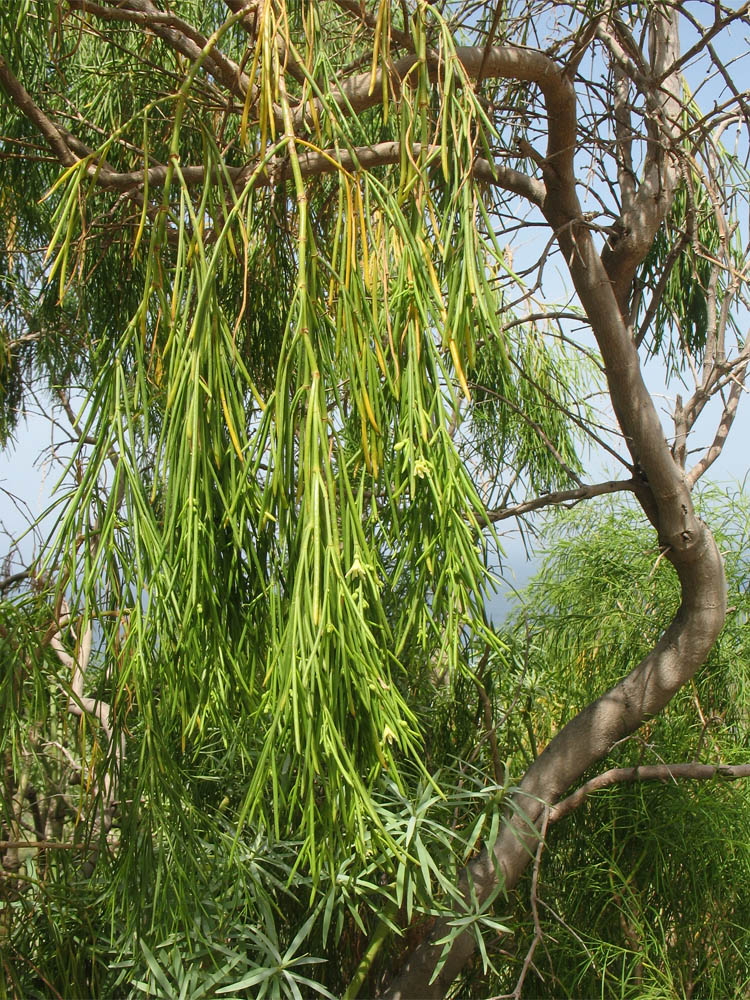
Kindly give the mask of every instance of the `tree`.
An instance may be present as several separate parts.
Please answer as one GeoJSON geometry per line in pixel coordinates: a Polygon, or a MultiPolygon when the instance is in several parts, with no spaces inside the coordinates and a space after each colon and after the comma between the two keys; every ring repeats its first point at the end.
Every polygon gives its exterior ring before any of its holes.
{"type": "MultiPolygon", "coordinates": [[[[84,919],[64,887],[85,876],[78,900],[118,891],[119,947],[149,926],[184,935],[199,911],[203,938],[245,936],[220,975],[239,974],[250,953],[272,956],[235,980],[235,989],[305,980],[298,948],[314,934],[362,934],[348,992],[354,997],[391,928],[425,912],[444,914],[430,930],[419,920],[386,996],[442,996],[498,921],[490,909],[537,857],[554,810],[589,770],[664,708],[706,660],[727,617],[725,570],[709,526],[696,515],[691,490],[721,452],[743,392],[750,346],[740,327],[747,302],[744,209],[747,106],[729,33],[748,24],[747,8],[712,7],[707,26],[690,5],[530,5],[252,2],[20,0],[2,13],[3,297],[3,434],[9,434],[36,378],[45,378],[73,441],[54,537],[34,565],[3,580],[3,616],[6,870],[16,872],[10,914],[28,906],[18,854],[29,789],[46,788],[35,822],[42,888],[68,907],[46,925],[53,939],[66,919],[84,919]],[[506,775],[499,761],[491,679],[509,671],[510,649],[489,623],[484,604],[497,522],[615,492],[632,494],[680,583],[680,603],[651,648],[633,652],[612,684],[568,720],[522,774],[506,775]],[[668,443],[641,364],[654,357],[693,389],[676,403],[668,443]],[[295,933],[273,931],[284,883],[314,903],[295,933]],[[690,436],[713,396],[721,401],[713,441],[691,466],[690,436]],[[597,483],[586,450],[592,441],[610,450],[623,477],[597,483]],[[588,396],[594,384],[605,387],[619,431],[613,444],[588,396]],[[456,708],[468,684],[483,704],[479,721],[456,708]],[[467,766],[487,764],[470,795],[467,766]],[[566,273],[571,295],[549,277],[554,266],[566,273]],[[160,898],[143,900],[143,885],[162,886],[160,898]],[[456,717],[439,722],[449,698],[456,717]]],[[[101,970],[91,952],[74,975],[94,993],[101,970]]],[[[160,985],[165,974],[145,939],[141,958],[160,985]]]]}
{"type": "MultiPolygon", "coordinates": [[[[747,774],[747,564],[743,541],[747,527],[747,498],[727,496],[712,488],[699,497],[700,515],[711,519],[726,565],[730,608],[726,624],[703,669],[638,736],[613,749],[607,770],[592,769],[591,777],[549,811],[546,843],[520,887],[521,900],[537,912],[517,930],[516,959],[493,992],[510,993],[526,968],[528,995],[536,997],[612,995],[741,996],[750,976],[743,928],[748,926],[745,903],[735,889],[750,858],[747,852],[748,788],[734,788],[731,778],[747,774]],[[700,759],[726,760],[725,781],[701,781],[711,773],[700,759]]],[[[624,673],[633,656],[653,645],[680,602],[678,583],[646,529],[634,517],[633,504],[601,502],[594,511],[562,512],[547,525],[548,555],[508,630],[507,642],[528,667],[513,718],[502,730],[503,750],[547,743],[563,721],[624,673]]],[[[511,705],[519,680],[508,678],[500,702],[511,705]]]]}

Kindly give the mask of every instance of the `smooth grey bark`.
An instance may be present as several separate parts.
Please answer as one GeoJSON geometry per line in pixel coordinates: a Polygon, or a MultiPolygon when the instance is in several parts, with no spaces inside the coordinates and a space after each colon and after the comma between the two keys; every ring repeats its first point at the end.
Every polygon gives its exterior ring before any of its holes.
{"type": "MultiPolygon", "coordinates": [[[[669,208],[678,175],[668,146],[679,106],[677,75],[663,75],[679,58],[676,15],[666,9],[654,13],[651,24],[651,71],[663,80],[650,96],[655,117],[640,187],[627,193],[618,227],[620,237],[599,256],[578,200],[573,165],[576,142],[575,92],[569,76],[546,63],[542,76],[536,80],[546,99],[550,140],[543,170],[547,195],[542,209],[557,238],[577,293],[601,351],[613,407],[633,460],[634,492],[657,532],[661,546],[679,577],[682,600],[676,615],[654,649],[621,681],[577,714],[556,736],[524,775],[491,855],[486,850],[465,870],[461,886],[466,898],[470,882],[481,903],[500,885],[511,891],[535,854],[542,817],[590,767],[607,755],[614,744],[636,731],[648,718],[659,713],[704,662],[724,622],[726,613],[726,585],[722,560],[709,529],[696,516],[685,474],[671,455],[655,405],[643,381],[637,349],[627,321],[627,298],[633,277],[669,208]]],[[[476,948],[474,936],[468,930],[455,939],[440,972],[431,983],[444,946],[435,943],[449,934],[449,922],[444,919],[410,956],[383,996],[389,1000],[442,997],[476,948]]],[[[489,59],[488,63],[498,75],[513,75],[513,60],[489,59]]]]}
{"type": "MultiPolygon", "coordinates": [[[[646,719],[658,713],[704,661],[725,619],[726,597],[722,560],[709,531],[703,527],[699,537],[680,560],[677,569],[684,595],[678,613],[655,648],[625,678],[573,718],[551,742],[528,770],[512,800],[532,824],[540,821],[546,805],[552,806],[587,769],[606,755],[614,744],[639,728],[646,719]]],[[[394,999],[442,997],[475,949],[475,939],[469,931],[457,938],[436,980],[429,984],[443,949],[434,943],[449,932],[449,922],[444,920],[410,956],[397,979],[382,996],[394,999]]],[[[532,859],[538,840],[538,830],[515,813],[506,815],[507,821],[496,842],[491,857],[486,851],[470,866],[461,883],[466,893],[470,879],[481,903],[497,887],[499,875],[506,890],[512,890],[532,859]]]]}

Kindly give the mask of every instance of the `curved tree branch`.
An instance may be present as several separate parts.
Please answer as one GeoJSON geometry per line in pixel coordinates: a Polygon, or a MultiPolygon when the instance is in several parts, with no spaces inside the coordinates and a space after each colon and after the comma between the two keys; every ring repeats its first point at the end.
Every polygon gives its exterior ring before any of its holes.
{"type": "MultiPolygon", "coordinates": [[[[100,187],[139,195],[146,181],[151,189],[164,185],[170,167],[161,164],[142,170],[118,172],[96,159],[95,154],[69,133],[55,125],[36,104],[0,56],[0,81],[18,108],[42,133],[64,166],[72,166],[86,155],[92,158],[85,169],[100,187]]],[[[304,177],[318,176],[342,169],[346,171],[368,170],[401,162],[401,143],[393,140],[351,149],[308,150],[298,154],[300,169],[304,177]]],[[[483,182],[523,196],[532,203],[541,205],[544,198],[544,187],[540,182],[519,171],[479,157],[472,164],[472,174],[483,182]]],[[[265,171],[256,175],[255,186],[271,186],[289,181],[293,174],[289,159],[277,161],[265,171]]],[[[261,160],[256,159],[241,167],[227,167],[225,171],[237,190],[241,190],[258,170],[261,160]]],[[[186,185],[198,187],[206,184],[211,168],[187,164],[181,167],[181,175],[186,185]]],[[[421,156],[421,143],[412,143],[410,147],[413,157],[421,156]]],[[[439,146],[429,146],[428,154],[439,150],[439,146]]]]}
{"type": "Polygon", "coordinates": [[[634,492],[636,483],[632,480],[612,480],[596,484],[584,485],[575,489],[550,492],[514,505],[486,511],[485,516],[486,523],[496,523],[500,521],[519,516],[551,506],[573,504],[599,496],[625,491],[634,492]]]}
{"type": "Polygon", "coordinates": [[[647,148],[640,184],[635,192],[626,187],[623,193],[623,211],[617,225],[618,235],[604,250],[603,260],[621,312],[625,316],[628,295],[636,269],[647,253],[671,203],[678,178],[678,170],[674,155],[679,134],[680,80],[673,68],[677,64],[679,52],[678,21],[674,11],[655,7],[652,12],[649,36],[650,44],[650,72],[645,81],[639,71],[634,77],[647,103],[649,127],[652,133],[647,148]],[[657,87],[652,80],[655,76],[661,81],[657,87]]]}
{"type": "Polygon", "coordinates": [[[734,765],[717,764],[713,765],[694,762],[674,764],[644,765],[633,767],[612,768],[591,779],[552,808],[549,815],[549,822],[553,823],[563,819],[579,808],[593,793],[619,784],[651,781],[672,782],[679,780],[711,780],[716,778],[733,780],[750,777],[750,764],[734,765]]]}
{"type": "MultiPolygon", "coordinates": [[[[726,585],[722,560],[710,531],[698,518],[692,506],[689,486],[669,450],[654,403],[643,381],[638,355],[626,322],[622,299],[626,280],[648,250],[646,235],[655,233],[670,203],[673,183],[654,185],[666,162],[663,150],[652,150],[646,177],[635,199],[636,211],[631,219],[636,237],[619,256],[620,275],[613,281],[596,251],[579,203],[571,170],[545,170],[547,196],[542,210],[556,235],[602,356],[614,410],[635,463],[644,478],[634,489],[677,573],[683,598],[675,617],[653,650],[621,681],[577,714],[557,735],[529,768],[512,800],[515,807],[492,848],[469,866],[460,883],[466,903],[474,894],[481,905],[500,883],[506,892],[515,885],[535,853],[540,834],[536,824],[546,809],[554,806],[564,792],[619,741],[637,730],[648,717],[658,714],[705,660],[724,622],[726,613],[726,585]]],[[[445,921],[412,954],[385,996],[393,1000],[409,997],[442,997],[474,950],[475,938],[466,930],[453,940],[437,977],[433,975],[444,951],[441,942],[451,930],[445,921]]],[[[575,141],[574,104],[561,98],[558,86],[543,89],[550,122],[556,121],[555,131],[550,128],[548,162],[564,164],[575,141]],[[556,118],[556,110],[569,114],[563,124],[556,118]],[[550,88],[555,100],[554,112],[548,98],[550,88]]],[[[676,62],[676,14],[657,12],[654,16],[653,66],[676,62]]],[[[664,86],[667,102],[674,100],[677,82],[669,79],[664,86]]]]}
{"type": "MultiPolygon", "coordinates": [[[[574,183],[573,160],[575,148],[575,93],[569,76],[555,61],[539,51],[508,45],[488,49],[484,46],[460,46],[456,48],[456,56],[468,78],[476,80],[481,72],[483,78],[509,79],[537,84],[544,97],[548,116],[549,139],[545,170],[570,183],[574,183]]],[[[383,70],[380,66],[373,80],[371,72],[359,74],[348,79],[331,96],[342,114],[358,114],[382,101],[383,70]]],[[[394,91],[398,91],[404,81],[418,65],[417,56],[409,54],[395,60],[387,71],[388,82],[394,91]]],[[[441,68],[438,57],[428,55],[428,68],[432,79],[437,79],[441,68]]],[[[306,122],[311,112],[308,105],[295,112],[295,126],[300,127],[306,122]]],[[[316,108],[320,114],[325,108],[318,102],[316,108]]]]}
{"type": "Polygon", "coordinates": [[[733,377],[729,393],[713,442],[701,458],[687,474],[687,481],[692,487],[698,480],[716,460],[720,456],[736,415],[742,392],[747,390],[744,384],[748,366],[748,362],[746,361],[733,377]]]}
{"type": "MultiPolygon", "coordinates": [[[[160,38],[175,51],[193,61],[199,60],[209,40],[187,22],[171,13],[163,12],[148,0],[106,0],[102,3],[96,3],[89,0],[66,0],[70,9],[92,14],[101,20],[122,22],[143,26],[160,38]]],[[[249,79],[239,66],[221,52],[216,46],[203,56],[203,64],[208,73],[232,93],[242,98],[247,92],[250,85],[249,79]]]]}

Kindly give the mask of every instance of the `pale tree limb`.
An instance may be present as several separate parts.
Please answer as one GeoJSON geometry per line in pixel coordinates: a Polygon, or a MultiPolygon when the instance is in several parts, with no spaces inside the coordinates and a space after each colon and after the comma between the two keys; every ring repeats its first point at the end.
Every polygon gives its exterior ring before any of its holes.
{"type": "Polygon", "coordinates": [[[532,964],[534,954],[543,937],[538,908],[538,882],[542,856],[546,843],[547,828],[550,820],[550,812],[548,807],[545,811],[533,865],[530,892],[530,903],[534,928],[534,935],[524,960],[520,974],[515,987],[512,993],[491,998],[491,1000],[521,1000],[525,981],[532,964]]]}
{"type": "MultiPolygon", "coordinates": [[[[304,177],[318,176],[341,170],[352,172],[400,163],[403,145],[397,141],[386,141],[368,146],[353,147],[349,150],[334,149],[301,151],[298,155],[300,170],[304,177]]],[[[467,168],[475,177],[483,182],[521,195],[534,204],[541,205],[544,195],[544,188],[538,181],[519,171],[478,156],[467,168]]],[[[270,186],[290,180],[292,175],[291,165],[287,160],[273,164],[266,173],[259,174],[255,182],[258,186],[270,186]]],[[[228,174],[239,191],[258,169],[259,161],[254,161],[241,168],[228,168],[228,174]]],[[[432,145],[424,148],[421,143],[409,143],[409,150],[415,161],[424,154],[428,156],[439,154],[440,146],[432,145]]],[[[189,172],[186,178],[188,183],[196,183],[200,178],[195,172],[204,168],[187,168],[189,172]]],[[[159,184],[162,180],[158,176],[154,183],[159,184]]]]}
{"type": "MultiPolygon", "coordinates": [[[[29,780],[28,772],[25,766],[21,767],[21,772],[16,781],[10,750],[5,753],[5,788],[7,804],[9,839],[3,848],[2,865],[2,872],[14,877],[18,872],[22,863],[19,852],[25,844],[21,835],[24,801],[29,780]]],[[[20,882],[12,877],[8,884],[11,896],[16,894],[20,889],[20,882]]]]}
{"type": "MultiPolygon", "coordinates": [[[[675,13],[654,6],[651,16],[649,74],[644,80],[639,72],[633,74],[627,59],[620,63],[622,70],[631,76],[649,105],[649,114],[646,124],[651,133],[637,191],[633,191],[630,185],[626,186],[623,199],[623,211],[617,224],[618,236],[604,249],[603,260],[621,312],[626,313],[627,299],[636,270],[650,248],[659,226],[666,216],[678,179],[674,161],[679,133],[679,118],[681,107],[679,77],[668,69],[676,63],[679,53],[678,23],[675,13]],[[662,81],[658,87],[651,82],[655,74],[662,81]]],[[[616,44],[610,35],[607,39],[611,54],[616,53],[616,44]]]]}
{"type": "Polygon", "coordinates": [[[182,18],[161,10],[148,0],[105,0],[97,3],[90,0],[66,0],[69,9],[93,15],[102,20],[128,23],[144,27],[160,38],[175,51],[192,61],[202,58],[205,70],[233,94],[243,99],[251,83],[239,66],[226,56],[214,45],[207,54],[202,54],[208,43],[208,39],[182,18]]]}
{"type": "MultiPolygon", "coordinates": [[[[377,23],[377,18],[367,11],[360,0],[332,0],[340,9],[371,30],[375,30],[377,23]]],[[[392,41],[406,49],[413,50],[414,46],[413,40],[409,34],[391,26],[390,33],[392,41]]]]}
{"type": "MultiPolygon", "coordinates": [[[[129,171],[115,171],[97,158],[95,151],[84,145],[74,136],[54,123],[37,105],[0,56],[0,81],[17,107],[40,131],[64,166],[70,167],[87,157],[86,172],[101,188],[122,191],[141,203],[141,191],[146,182],[150,188],[159,188],[165,183],[169,170],[168,165],[158,164],[145,169],[129,171]]],[[[371,170],[376,167],[400,163],[403,148],[400,142],[388,141],[346,150],[332,149],[299,151],[298,156],[300,169],[304,177],[313,177],[337,171],[371,170]]],[[[541,205],[544,195],[543,184],[521,171],[478,157],[469,169],[479,180],[521,195],[533,204],[541,205]]],[[[226,174],[239,192],[254,177],[254,186],[263,187],[284,183],[292,178],[291,161],[276,160],[263,171],[259,171],[262,161],[260,157],[241,167],[226,166],[226,174]]],[[[210,178],[211,169],[200,165],[185,164],[180,169],[182,179],[188,187],[203,187],[210,178]]],[[[421,143],[411,143],[409,148],[414,158],[418,158],[423,152],[421,143]]],[[[426,155],[439,153],[440,146],[429,146],[426,155]]]]}
{"type": "Polygon", "coordinates": [[[742,392],[748,391],[744,384],[749,361],[745,361],[742,367],[734,376],[729,393],[713,442],[702,457],[687,474],[687,481],[692,487],[698,480],[716,460],[721,454],[735,418],[742,392]]]}
{"type": "Polygon", "coordinates": [[[516,517],[551,506],[564,505],[570,505],[599,496],[625,491],[634,492],[636,487],[635,480],[612,480],[596,484],[582,484],[580,488],[550,492],[514,505],[486,511],[482,519],[491,524],[514,517],[516,517]]]}
{"type": "MultiPolygon", "coordinates": [[[[542,92],[547,107],[550,153],[545,161],[546,167],[564,175],[567,180],[573,180],[573,148],[569,143],[568,125],[571,117],[575,118],[575,96],[570,79],[554,60],[540,52],[516,46],[508,45],[495,47],[487,51],[484,46],[460,46],[455,49],[460,66],[469,78],[475,81],[481,68],[484,78],[510,79],[537,84],[542,92]]],[[[332,98],[341,112],[357,114],[380,103],[383,84],[383,70],[381,66],[375,73],[374,86],[371,86],[372,73],[368,72],[351,77],[339,85],[338,91],[333,91],[332,98]]],[[[393,62],[388,71],[388,83],[396,90],[419,64],[414,55],[406,55],[393,62]]],[[[428,57],[428,68],[432,79],[437,79],[441,68],[438,56],[428,57]]],[[[295,112],[295,125],[302,125],[310,114],[309,107],[304,107],[295,112]]],[[[326,109],[318,103],[316,109],[320,114],[326,109]]]]}
{"type": "Polygon", "coordinates": [[[630,108],[630,90],[628,76],[619,65],[615,65],[613,73],[615,83],[614,94],[615,100],[614,111],[619,190],[623,206],[627,211],[632,206],[636,193],[636,176],[633,168],[632,145],[634,136],[630,108]]]}
{"type": "Polygon", "coordinates": [[[692,780],[703,781],[717,779],[733,780],[750,777],[750,764],[732,765],[691,763],[644,765],[629,767],[612,768],[592,778],[575,791],[552,807],[549,814],[549,822],[554,823],[563,819],[579,808],[594,792],[625,783],[634,783],[654,781],[667,782],[675,782],[679,780],[692,780]]]}
{"type": "Polygon", "coordinates": [[[2,55],[0,55],[0,83],[19,110],[26,116],[42,135],[64,167],[74,166],[78,160],[67,144],[60,130],[38,107],[25,89],[16,78],[2,55]]]}
{"type": "Polygon", "coordinates": [[[22,840],[15,841],[9,840],[0,841],[0,850],[15,849],[22,848],[43,850],[52,849],[75,850],[81,850],[83,845],[73,843],[43,840],[22,840]]]}
{"type": "Polygon", "coordinates": [[[4,578],[0,579],[0,595],[7,589],[9,589],[24,581],[31,576],[31,569],[23,569],[4,578]]]}
{"type": "MultiPolygon", "coordinates": [[[[106,738],[106,754],[111,754],[114,766],[119,770],[125,753],[125,739],[122,733],[118,739],[114,738],[112,719],[113,710],[111,704],[84,695],[85,676],[90,662],[92,649],[93,631],[91,623],[87,623],[85,630],[78,640],[76,654],[72,655],[66,650],[62,637],[62,630],[71,622],[68,610],[63,601],[56,630],[50,639],[50,645],[63,665],[71,671],[67,708],[69,713],[81,719],[87,716],[95,718],[106,738]]],[[[93,825],[98,826],[102,836],[106,836],[114,821],[115,807],[114,786],[110,767],[106,767],[101,792],[101,799],[93,825]]],[[[93,844],[83,868],[84,875],[92,875],[100,847],[93,844]]]]}
{"type": "MultiPolygon", "coordinates": [[[[544,176],[547,192],[543,211],[556,236],[602,355],[615,414],[642,480],[633,488],[677,574],[682,591],[679,610],[655,647],[621,680],[567,723],[529,768],[512,798],[505,822],[491,852],[485,850],[469,867],[459,883],[468,907],[473,891],[480,904],[500,885],[507,891],[514,888],[540,843],[537,822],[592,765],[607,755],[614,745],[640,728],[646,718],[658,714],[705,660],[726,618],[726,584],[722,560],[710,530],[697,518],[682,471],[670,453],[653,399],[645,386],[624,305],[633,274],[668,209],[676,175],[665,151],[656,145],[645,158],[648,171],[634,202],[641,217],[631,220],[636,231],[634,240],[616,256],[624,277],[611,281],[613,254],[608,251],[609,270],[596,251],[577,196],[571,156],[576,143],[575,97],[569,82],[557,74],[542,87],[550,123],[549,148],[544,176]]],[[[450,932],[448,923],[441,921],[431,935],[410,954],[385,996],[392,1000],[410,997],[442,997],[474,951],[476,942],[468,931],[456,936],[445,955],[439,942],[450,932]]],[[[652,70],[677,59],[677,20],[675,12],[660,9],[653,14],[652,70]]],[[[671,79],[662,89],[666,117],[671,119],[678,82],[671,79]]]]}

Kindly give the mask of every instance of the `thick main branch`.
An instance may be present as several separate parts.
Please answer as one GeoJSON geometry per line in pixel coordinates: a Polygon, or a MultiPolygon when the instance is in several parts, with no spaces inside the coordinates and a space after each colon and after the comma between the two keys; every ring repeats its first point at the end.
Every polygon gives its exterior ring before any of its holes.
{"type": "MultiPolygon", "coordinates": [[[[682,599],[678,612],[653,650],[621,681],[577,714],[558,734],[526,772],[492,852],[485,852],[466,870],[461,887],[468,906],[470,886],[481,904],[500,884],[507,892],[515,885],[532,858],[539,842],[539,820],[592,765],[606,756],[616,743],[637,730],[648,717],[658,714],[704,662],[724,622],[726,613],[726,586],[722,560],[710,531],[696,516],[684,474],[671,455],[656,408],[643,380],[637,351],[625,319],[622,283],[612,279],[597,251],[578,200],[572,170],[545,169],[547,192],[543,212],[556,234],[575,287],[601,351],[614,410],[634,460],[637,477],[634,489],[680,579],[682,599]]],[[[414,951],[386,995],[391,1000],[412,997],[442,997],[476,947],[472,932],[464,932],[454,940],[439,974],[433,978],[444,947],[437,943],[451,931],[448,922],[441,922],[426,941],[414,951]]],[[[647,161],[647,182],[633,199],[632,221],[638,237],[620,258],[625,276],[641,261],[668,207],[674,185],[662,183],[658,190],[651,186],[668,163],[666,150],[654,147],[647,161]]],[[[569,103],[561,102],[566,119],[552,127],[564,88],[558,83],[543,88],[550,124],[547,164],[565,164],[575,141],[575,116],[571,124],[569,103]]],[[[676,15],[654,14],[652,56],[654,67],[676,59],[676,15]]],[[[675,91],[676,81],[669,79],[662,85],[669,101],[675,91]]]]}

